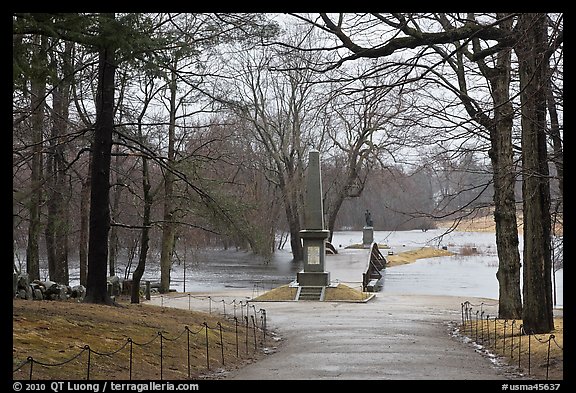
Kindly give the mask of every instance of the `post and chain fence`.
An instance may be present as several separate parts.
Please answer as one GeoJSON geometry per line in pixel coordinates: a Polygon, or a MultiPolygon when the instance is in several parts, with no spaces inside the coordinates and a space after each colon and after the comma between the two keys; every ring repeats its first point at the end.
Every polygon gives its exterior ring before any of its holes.
{"type": "MultiPolygon", "coordinates": [[[[38,368],[62,369],[62,378],[76,379],[80,375],[87,380],[94,379],[95,360],[98,356],[106,362],[99,361],[100,374],[120,376],[118,378],[132,380],[134,376],[135,366],[140,360],[140,379],[153,379],[151,375],[157,375],[161,381],[166,377],[166,366],[170,369],[172,377],[177,369],[179,377],[191,379],[203,372],[214,370],[216,366],[224,368],[230,360],[238,362],[250,358],[266,347],[267,333],[266,310],[258,309],[247,301],[232,301],[227,304],[224,299],[217,300],[209,296],[202,299],[208,301],[209,314],[220,313],[217,306],[222,306],[222,315],[228,322],[228,332],[220,321],[211,326],[206,322],[194,329],[186,325],[179,334],[172,336],[164,331],[159,331],[146,342],[138,342],[128,336],[115,350],[105,352],[99,351],[89,345],[82,345],[76,354],[59,362],[48,362],[39,360],[32,356],[28,356],[13,369],[13,377],[17,372],[24,373],[28,380],[41,379],[38,375],[38,368]],[[205,366],[203,370],[192,366],[192,358],[198,359],[205,357],[205,366]],[[143,369],[144,357],[149,361],[145,364],[155,369],[143,369]],[[139,357],[135,352],[135,348],[141,348],[139,357]],[[226,305],[233,309],[226,313],[226,305]],[[80,368],[72,372],[71,367],[80,368]],[[171,344],[172,352],[167,348],[171,344]],[[181,370],[184,364],[186,370],[181,370]]],[[[119,340],[112,337],[103,337],[102,340],[119,340]]],[[[167,300],[162,297],[161,302],[163,307],[167,300]]],[[[17,375],[13,379],[24,379],[17,375]]]]}
{"type": "Polygon", "coordinates": [[[476,343],[485,347],[490,351],[503,357],[509,365],[516,367],[518,371],[527,373],[530,377],[535,374],[534,360],[537,355],[540,360],[544,354],[545,362],[535,365],[540,368],[545,368],[545,379],[548,380],[550,376],[550,367],[557,357],[563,358],[563,346],[559,343],[555,334],[541,335],[526,331],[521,320],[500,319],[495,316],[488,314],[485,308],[498,305],[485,303],[475,304],[468,301],[461,303],[461,328],[460,333],[476,343]],[[555,354],[551,359],[551,353],[555,354]]]}

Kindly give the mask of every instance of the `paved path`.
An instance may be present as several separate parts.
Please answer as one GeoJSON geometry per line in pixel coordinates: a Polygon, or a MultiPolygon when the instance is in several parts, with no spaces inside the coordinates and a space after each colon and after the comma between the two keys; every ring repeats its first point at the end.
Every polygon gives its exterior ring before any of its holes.
{"type": "MultiPolygon", "coordinates": [[[[268,347],[278,347],[261,360],[237,370],[230,371],[221,376],[225,379],[242,380],[290,380],[313,379],[372,380],[376,379],[407,380],[411,379],[430,380],[485,380],[512,379],[517,377],[479,352],[470,343],[466,343],[453,331],[461,318],[461,303],[469,299],[447,296],[400,295],[380,292],[367,303],[295,301],[289,302],[257,302],[255,307],[266,309],[268,329],[274,331],[279,341],[269,340],[268,347]]],[[[335,256],[328,256],[325,269],[331,272],[331,280],[343,282],[351,286],[360,285],[361,275],[368,258],[368,252],[363,250],[350,251],[346,250],[335,256]]],[[[237,291],[212,294],[213,298],[244,299],[251,293],[237,291]]],[[[188,304],[186,298],[181,298],[181,305],[173,298],[166,305],[185,308],[188,304]]]]}

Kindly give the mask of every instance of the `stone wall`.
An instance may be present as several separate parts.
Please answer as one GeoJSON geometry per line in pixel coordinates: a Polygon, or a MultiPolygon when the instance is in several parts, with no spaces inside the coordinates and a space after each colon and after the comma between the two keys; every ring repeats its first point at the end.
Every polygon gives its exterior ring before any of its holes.
{"type": "MultiPolygon", "coordinates": [[[[66,300],[73,298],[80,300],[84,298],[87,289],[82,285],[70,286],[58,283],[48,280],[44,281],[38,280],[34,280],[30,282],[28,274],[24,273],[18,274],[13,272],[13,298],[17,298],[31,300],[66,300]]],[[[117,276],[112,276],[107,278],[108,291],[109,295],[113,298],[120,295],[130,295],[132,280],[122,280],[117,276]]],[[[159,286],[159,284],[154,285],[147,281],[141,282],[141,290],[145,292],[147,300],[150,296],[151,286],[153,292],[155,286],[159,286]]]]}
{"type": "Polygon", "coordinates": [[[28,274],[24,273],[18,274],[13,272],[13,297],[30,300],[66,300],[70,298],[76,298],[82,300],[85,294],[85,287],[81,285],[77,285],[72,287],[67,285],[61,284],[48,280],[44,281],[38,280],[34,280],[30,282],[28,274]]]}

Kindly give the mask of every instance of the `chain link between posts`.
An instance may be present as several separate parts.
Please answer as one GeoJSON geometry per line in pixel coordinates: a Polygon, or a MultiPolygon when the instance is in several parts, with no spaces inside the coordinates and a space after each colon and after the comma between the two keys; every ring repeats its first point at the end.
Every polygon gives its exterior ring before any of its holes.
{"type": "Polygon", "coordinates": [[[483,346],[507,359],[510,364],[515,366],[519,370],[531,375],[533,371],[532,363],[533,355],[532,342],[546,345],[546,361],[545,366],[546,370],[545,379],[549,379],[551,344],[554,343],[557,348],[563,352],[563,347],[557,342],[555,334],[550,334],[546,337],[537,335],[533,331],[527,332],[520,320],[499,319],[495,316],[490,316],[483,308],[490,307],[498,307],[497,303],[492,304],[483,302],[476,304],[466,301],[461,304],[461,328],[460,333],[478,344],[483,346]],[[522,356],[523,350],[526,359],[522,356]]]}
{"type": "MultiPolygon", "coordinates": [[[[192,378],[191,356],[201,356],[192,353],[190,337],[204,335],[204,353],[206,360],[206,370],[212,370],[210,354],[210,331],[216,332],[214,345],[220,348],[220,357],[219,362],[222,367],[226,366],[225,353],[226,346],[235,346],[235,357],[239,358],[253,354],[266,347],[266,311],[261,308],[257,310],[254,304],[250,304],[247,300],[238,302],[234,299],[227,303],[225,299],[217,300],[209,296],[193,296],[197,300],[208,301],[208,314],[219,313],[215,304],[222,304],[222,317],[233,323],[234,341],[230,343],[224,340],[224,326],[219,320],[215,326],[209,326],[207,322],[203,322],[202,326],[196,330],[191,330],[190,326],[185,326],[181,332],[172,337],[164,331],[159,331],[146,342],[139,343],[128,337],[117,349],[107,352],[97,351],[88,345],[81,346],[78,353],[63,361],[50,363],[39,360],[29,355],[13,369],[13,374],[29,365],[28,379],[33,380],[36,366],[53,368],[64,367],[69,367],[71,363],[86,354],[85,371],[86,380],[90,380],[94,356],[106,358],[110,363],[114,363],[114,356],[127,349],[129,362],[127,379],[132,380],[133,376],[133,366],[135,361],[134,350],[134,345],[141,347],[149,347],[159,340],[159,366],[160,380],[164,379],[164,360],[168,357],[174,358],[173,354],[165,353],[165,343],[181,341],[186,336],[186,355],[187,378],[192,378]],[[226,313],[226,305],[232,306],[232,312],[226,313]],[[245,331],[245,337],[241,338],[240,325],[245,331]],[[244,351],[240,350],[243,343],[244,351]]],[[[189,300],[189,310],[191,310],[192,295],[188,294],[181,296],[171,296],[169,301],[161,296],[161,306],[164,307],[166,302],[187,296],[189,300]]],[[[115,338],[105,336],[102,340],[110,340],[115,338]]],[[[63,373],[70,374],[69,370],[63,373]]],[[[123,367],[117,363],[119,368],[123,367]]]]}

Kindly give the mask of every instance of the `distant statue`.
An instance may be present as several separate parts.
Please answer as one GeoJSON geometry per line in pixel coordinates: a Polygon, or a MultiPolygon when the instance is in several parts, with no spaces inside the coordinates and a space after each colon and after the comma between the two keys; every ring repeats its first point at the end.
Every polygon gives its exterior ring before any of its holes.
{"type": "Polygon", "coordinates": [[[366,225],[367,227],[371,227],[373,226],[373,222],[370,211],[367,209],[366,208],[365,217],[366,225]]]}

